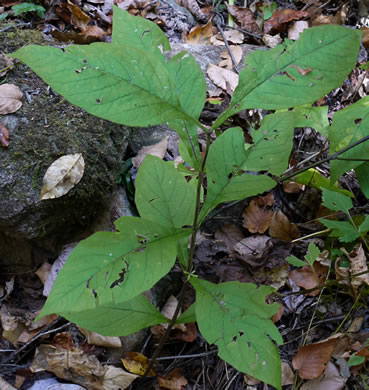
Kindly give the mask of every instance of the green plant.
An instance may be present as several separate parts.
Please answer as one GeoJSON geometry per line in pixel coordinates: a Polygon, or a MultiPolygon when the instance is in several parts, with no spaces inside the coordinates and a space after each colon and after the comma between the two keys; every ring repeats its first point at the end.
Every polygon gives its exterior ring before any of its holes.
{"type": "Polygon", "coordinates": [[[37,5],[31,2],[26,2],[18,4],[17,4],[11,7],[14,12],[14,16],[17,16],[23,13],[34,12],[41,18],[45,18],[44,17],[45,8],[39,5],[37,5]]]}
{"type": "MultiPolygon", "coordinates": [[[[278,309],[278,304],[265,304],[265,298],[275,289],[248,283],[229,282],[216,285],[197,277],[192,262],[195,246],[196,232],[211,210],[223,202],[238,200],[265,192],[277,185],[278,179],[284,180],[292,145],[294,127],[310,126],[320,131],[326,131],[327,121],[320,108],[310,106],[313,102],[341,84],[355,65],[361,36],[359,31],[331,25],[306,30],[297,42],[288,41],[268,51],[256,51],[249,55],[229,107],[219,117],[209,130],[198,121],[205,101],[206,85],[202,72],[193,57],[181,53],[166,61],[162,52],[170,49],[167,39],[158,26],[114,7],[112,44],[94,43],[88,46],[70,46],[63,49],[35,46],[24,47],[11,55],[26,63],[60,94],[92,114],[122,124],[140,127],[168,123],[180,136],[180,154],[195,171],[195,177],[188,181],[173,164],[151,156],[146,157],[137,174],[135,201],[140,217],[123,217],[116,220],[116,232],[99,232],[78,244],[60,273],[39,318],[51,313],[57,313],[85,328],[107,335],[126,335],[151,325],[167,322],[172,326],[180,322],[197,321],[200,331],[209,343],[215,343],[219,349],[219,356],[239,370],[281,389],[281,371],[279,354],[275,343],[282,343],[282,338],[270,318],[278,309]],[[167,319],[142,295],[170,270],[177,258],[186,278],[174,318],[167,319]],[[253,144],[245,144],[242,128],[234,127],[225,131],[211,144],[211,133],[241,109],[261,108],[280,111],[265,116],[259,129],[251,131],[253,144]],[[196,302],[178,318],[186,283],[191,283],[196,291],[196,302]],[[206,148],[202,157],[197,137],[198,126],[207,134],[206,148]],[[207,178],[206,196],[202,205],[203,185],[205,174],[207,178]]],[[[350,119],[339,135],[340,123],[333,122],[334,131],[328,130],[333,151],[331,189],[336,190],[335,182],[343,172],[354,168],[369,173],[368,163],[364,161],[346,163],[345,168],[333,158],[349,155],[356,144],[355,155],[365,154],[360,141],[368,136],[367,115],[364,111],[368,98],[345,110],[357,119],[350,109],[355,106],[360,112],[360,122],[350,119]]]]}

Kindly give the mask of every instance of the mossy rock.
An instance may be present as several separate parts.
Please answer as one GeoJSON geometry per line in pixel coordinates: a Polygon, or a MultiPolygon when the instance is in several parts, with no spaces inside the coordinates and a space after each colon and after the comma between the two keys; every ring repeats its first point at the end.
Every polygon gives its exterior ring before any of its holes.
{"type": "MultiPolygon", "coordinates": [[[[7,148],[0,146],[0,266],[3,272],[25,272],[52,255],[65,244],[84,236],[106,205],[116,188],[117,179],[126,149],[129,131],[123,127],[95,117],[70,104],[60,96],[54,93],[39,77],[23,64],[19,64],[5,76],[6,82],[17,85],[23,93],[22,106],[15,114],[0,116],[0,122],[9,129],[9,144],[7,148]],[[57,199],[39,201],[43,177],[50,164],[63,155],[81,153],[85,161],[85,171],[81,181],[67,194],[57,199]]],[[[9,53],[28,43],[49,44],[38,31],[18,31],[0,34],[0,52],[9,53]]]]}

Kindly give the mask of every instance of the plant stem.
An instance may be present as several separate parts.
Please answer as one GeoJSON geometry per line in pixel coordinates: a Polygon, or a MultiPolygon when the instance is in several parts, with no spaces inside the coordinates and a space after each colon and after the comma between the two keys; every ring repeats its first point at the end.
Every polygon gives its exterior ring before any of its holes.
{"type": "MultiPolygon", "coordinates": [[[[197,187],[196,202],[194,220],[192,228],[192,231],[188,256],[188,260],[185,272],[189,274],[191,273],[193,264],[193,259],[196,243],[196,236],[199,226],[199,217],[201,206],[201,195],[202,183],[205,173],[206,162],[210,146],[211,136],[211,131],[206,130],[206,135],[207,133],[205,154],[203,159],[201,168],[199,171],[197,187]]],[[[163,348],[165,343],[168,338],[171,331],[176,322],[185,297],[185,289],[189,279],[186,279],[183,284],[180,292],[178,302],[174,313],[169,323],[167,328],[161,338],[157,347],[143,376],[144,379],[150,371],[163,348]]]]}

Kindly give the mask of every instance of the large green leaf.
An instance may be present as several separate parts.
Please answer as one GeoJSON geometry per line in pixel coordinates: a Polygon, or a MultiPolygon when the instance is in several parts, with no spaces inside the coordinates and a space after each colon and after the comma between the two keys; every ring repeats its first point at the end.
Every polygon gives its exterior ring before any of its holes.
{"type": "Polygon", "coordinates": [[[243,109],[253,108],[276,109],[288,108],[305,104],[312,103],[342,83],[355,65],[362,33],[359,31],[334,25],[328,25],[306,29],[295,43],[288,42],[268,51],[257,50],[247,56],[245,66],[240,74],[239,84],[233,94],[230,106],[216,121],[213,128],[217,128],[227,118],[243,109]]]}
{"type": "Polygon", "coordinates": [[[137,208],[141,216],[148,220],[150,220],[164,226],[175,228],[179,228],[193,223],[196,201],[196,181],[192,180],[187,182],[183,175],[176,170],[174,166],[155,157],[147,155],[139,170],[136,180],[136,193],[135,200],[137,208]]]}
{"type": "Polygon", "coordinates": [[[288,166],[289,157],[292,149],[294,128],[306,122],[306,118],[302,115],[292,112],[281,112],[265,116],[258,131],[252,131],[253,144],[246,152],[247,159],[243,169],[251,171],[267,171],[276,175],[283,173],[288,166]]]}
{"type": "Polygon", "coordinates": [[[216,285],[200,279],[192,278],[191,282],[196,290],[196,317],[201,333],[209,343],[215,343],[219,349],[219,356],[238,370],[270,384],[281,390],[281,365],[278,350],[272,340],[278,343],[283,342],[278,330],[270,319],[278,310],[279,304],[269,305],[265,303],[266,296],[275,290],[271,287],[263,286],[259,288],[254,284],[234,282],[229,282],[216,285]]]}
{"type": "Polygon", "coordinates": [[[174,230],[137,217],[122,217],[116,221],[117,232],[99,232],[80,242],[72,252],[58,276],[44,308],[41,313],[42,316],[52,313],[79,312],[93,309],[101,305],[105,307],[112,304],[117,305],[130,300],[150,288],[162,277],[168,272],[175,262],[177,250],[177,241],[191,233],[186,229],[174,230]]]}
{"type": "MultiPolygon", "coordinates": [[[[329,130],[330,146],[330,152],[332,155],[364,137],[369,135],[369,97],[365,97],[357,102],[335,113],[332,124],[329,130]]],[[[336,160],[330,161],[331,175],[331,182],[337,181],[342,174],[360,166],[365,163],[362,161],[336,160]]],[[[364,142],[340,155],[339,158],[358,159],[368,159],[369,141],[364,142]]]]}
{"type": "Polygon", "coordinates": [[[82,327],[106,336],[125,336],[133,333],[139,330],[156,324],[165,323],[168,321],[142,294],[137,297],[124,303],[111,302],[110,304],[97,305],[93,308],[79,311],[72,310],[58,313],[70,321],[77,324],[82,327]]]}
{"type": "Polygon", "coordinates": [[[157,55],[164,61],[164,57],[160,54],[164,51],[170,50],[170,46],[167,38],[158,25],[144,18],[130,15],[129,12],[123,10],[113,5],[113,22],[112,43],[115,44],[127,46],[132,46],[157,55]]]}
{"type": "Polygon", "coordinates": [[[252,164],[254,162],[248,159],[248,155],[245,149],[244,137],[241,128],[230,128],[214,141],[210,148],[207,163],[207,195],[200,214],[200,221],[215,207],[222,202],[242,199],[259,194],[272,188],[276,185],[276,182],[266,175],[257,175],[244,173],[248,168],[248,163],[252,164]]]}
{"type": "Polygon", "coordinates": [[[147,126],[160,124],[175,119],[182,119],[193,120],[180,105],[176,91],[175,81],[157,55],[133,47],[102,43],[94,43],[87,46],[70,45],[63,50],[53,47],[27,46],[10,55],[21,60],[31,67],[46,83],[72,103],[81,107],[92,114],[117,123],[133,126],[147,126]]]}

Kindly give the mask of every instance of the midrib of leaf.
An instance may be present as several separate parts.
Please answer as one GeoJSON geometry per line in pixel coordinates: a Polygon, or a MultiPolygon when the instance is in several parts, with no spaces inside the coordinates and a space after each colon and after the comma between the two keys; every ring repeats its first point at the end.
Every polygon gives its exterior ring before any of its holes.
{"type": "MultiPolygon", "coordinates": [[[[234,114],[233,110],[235,106],[252,92],[261,86],[275,77],[278,76],[281,71],[285,71],[285,68],[297,62],[305,57],[307,57],[319,50],[321,50],[325,47],[337,42],[343,39],[347,39],[347,36],[342,36],[344,37],[337,38],[325,44],[310,51],[306,54],[302,55],[299,57],[292,57],[294,59],[285,64],[276,71],[268,75],[267,78],[261,78],[261,81],[257,83],[254,87],[244,92],[243,96],[227,108],[219,117],[215,122],[211,128],[213,130],[220,126],[228,117],[234,114]]],[[[288,55],[294,56],[290,53],[291,49],[289,46],[286,50],[284,47],[283,51],[272,61],[276,61],[276,66],[278,66],[278,58],[282,56],[281,60],[288,55]]],[[[316,70],[320,70],[317,63],[315,67],[316,70]]],[[[246,66],[251,66],[250,64],[246,64],[246,66]]],[[[260,79],[259,76],[256,80],[260,79]]]]}

